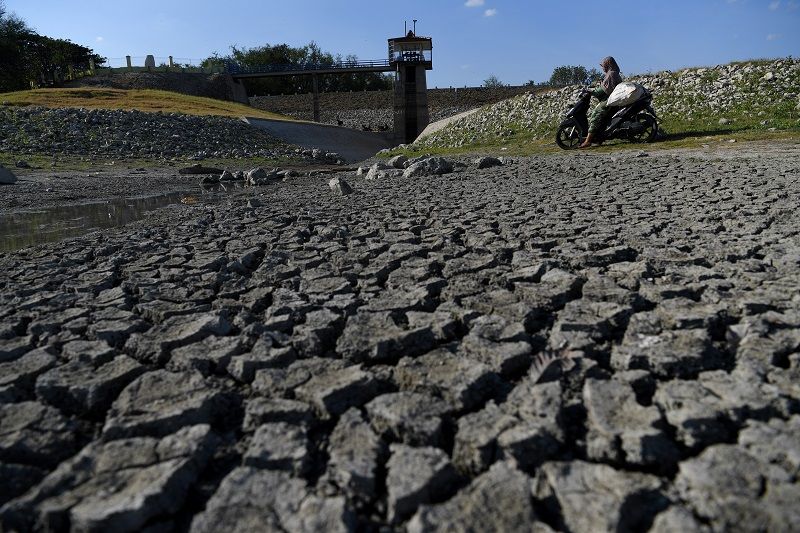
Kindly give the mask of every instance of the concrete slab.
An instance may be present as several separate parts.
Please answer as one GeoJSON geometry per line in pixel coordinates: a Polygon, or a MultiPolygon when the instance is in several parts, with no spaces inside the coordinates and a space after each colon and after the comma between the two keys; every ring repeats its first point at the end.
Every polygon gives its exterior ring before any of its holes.
{"type": "Polygon", "coordinates": [[[429,124],[417,138],[415,142],[442,129],[452,123],[465,117],[472,115],[482,108],[475,108],[441,120],[429,124]]]}
{"type": "Polygon", "coordinates": [[[262,119],[245,117],[245,122],[264,130],[276,137],[288,143],[311,149],[316,148],[329,152],[336,152],[348,163],[360,162],[373,156],[381,150],[395,145],[391,140],[391,133],[365,132],[336,126],[306,122],[296,122],[262,119]]]}

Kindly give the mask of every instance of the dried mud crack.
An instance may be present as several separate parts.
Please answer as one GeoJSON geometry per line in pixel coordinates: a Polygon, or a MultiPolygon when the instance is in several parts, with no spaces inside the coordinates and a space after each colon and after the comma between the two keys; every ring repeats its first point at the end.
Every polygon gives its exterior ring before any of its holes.
{"type": "Polygon", "coordinates": [[[294,178],[257,189],[260,207],[248,207],[251,190],[235,191],[222,203],[167,208],[125,228],[0,255],[0,527],[9,531],[332,531],[789,531],[799,523],[800,417],[800,243],[798,224],[800,150],[710,158],[684,152],[641,158],[609,155],[529,158],[484,170],[468,164],[445,176],[364,180],[343,174],[355,191],[345,197],[330,193],[327,176],[294,178]]]}

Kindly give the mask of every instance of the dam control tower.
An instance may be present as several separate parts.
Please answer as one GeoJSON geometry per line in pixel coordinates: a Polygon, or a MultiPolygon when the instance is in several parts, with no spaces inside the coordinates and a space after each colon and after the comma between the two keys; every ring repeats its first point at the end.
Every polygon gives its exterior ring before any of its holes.
{"type": "Polygon", "coordinates": [[[408,143],[413,142],[429,123],[429,113],[427,91],[426,71],[432,70],[432,38],[417,36],[414,28],[403,37],[388,39],[389,57],[389,63],[395,73],[394,92],[394,134],[397,142],[408,143]]]}

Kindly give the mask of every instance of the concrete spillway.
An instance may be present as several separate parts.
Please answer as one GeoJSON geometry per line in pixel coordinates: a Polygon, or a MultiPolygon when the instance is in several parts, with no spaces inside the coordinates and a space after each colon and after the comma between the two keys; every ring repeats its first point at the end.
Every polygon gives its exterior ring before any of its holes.
{"type": "Polygon", "coordinates": [[[381,150],[393,146],[391,132],[383,133],[361,131],[330,125],[311,123],[249,118],[245,118],[246,122],[257,128],[263,129],[275,137],[291,144],[310,149],[318,148],[327,152],[336,152],[348,163],[358,162],[371,157],[381,150]]]}

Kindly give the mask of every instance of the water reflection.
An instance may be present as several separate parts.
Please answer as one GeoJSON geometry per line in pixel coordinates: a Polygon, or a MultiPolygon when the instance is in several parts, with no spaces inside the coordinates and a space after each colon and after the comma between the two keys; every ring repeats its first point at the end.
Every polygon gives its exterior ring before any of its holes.
{"type": "Polygon", "coordinates": [[[28,246],[57,241],[98,230],[118,227],[143,218],[147,212],[170,205],[181,203],[187,204],[212,201],[216,193],[225,193],[239,187],[232,184],[212,186],[193,191],[183,191],[154,196],[131,198],[120,198],[102,202],[77,204],[9,214],[0,214],[0,252],[9,252],[28,246]],[[190,197],[194,201],[183,201],[190,197]]]}

